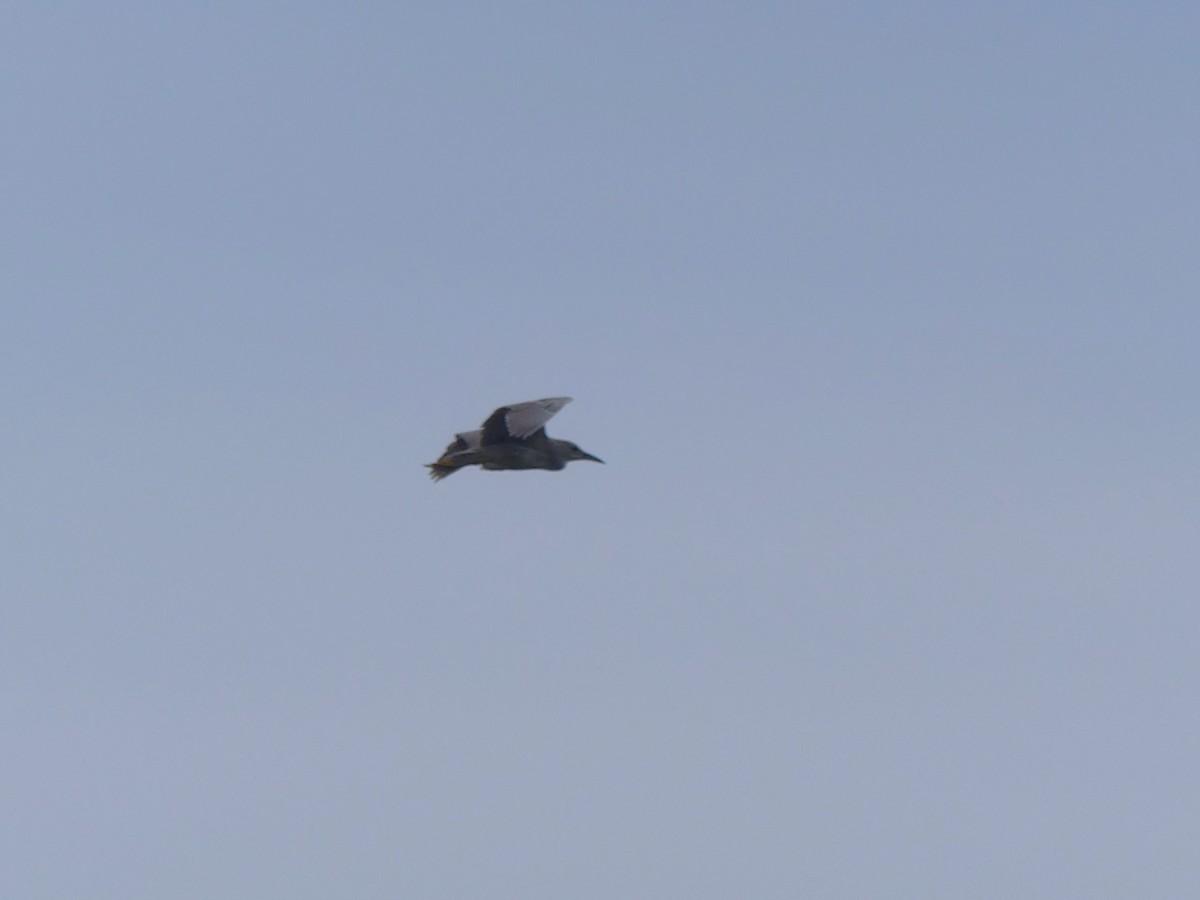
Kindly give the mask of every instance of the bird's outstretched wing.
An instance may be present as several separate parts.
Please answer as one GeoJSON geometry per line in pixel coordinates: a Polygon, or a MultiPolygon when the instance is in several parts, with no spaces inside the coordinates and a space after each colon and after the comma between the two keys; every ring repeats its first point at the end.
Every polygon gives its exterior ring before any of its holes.
{"type": "Polygon", "coordinates": [[[523,440],[535,434],[560,410],[571,401],[571,397],[548,398],[501,407],[494,411],[482,425],[482,446],[514,440],[523,440]]]}
{"type": "Polygon", "coordinates": [[[478,430],[468,432],[457,433],[454,440],[448,445],[443,453],[443,457],[459,452],[468,450],[477,449],[481,446],[482,431],[478,430]]]}

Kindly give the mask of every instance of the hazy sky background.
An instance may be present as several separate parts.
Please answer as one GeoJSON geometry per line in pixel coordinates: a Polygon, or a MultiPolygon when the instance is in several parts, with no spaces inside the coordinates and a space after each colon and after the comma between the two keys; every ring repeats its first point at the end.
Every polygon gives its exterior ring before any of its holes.
{"type": "Polygon", "coordinates": [[[210,898],[1189,898],[1200,896],[1200,353],[1200,9],[1191,4],[737,3],[24,3],[7,4],[0,22],[3,532],[0,536],[0,895],[24,900],[210,898]],[[462,473],[433,486],[421,465],[503,403],[563,394],[576,397],[549,429],[607,460],[554,473],[462,473]]]}

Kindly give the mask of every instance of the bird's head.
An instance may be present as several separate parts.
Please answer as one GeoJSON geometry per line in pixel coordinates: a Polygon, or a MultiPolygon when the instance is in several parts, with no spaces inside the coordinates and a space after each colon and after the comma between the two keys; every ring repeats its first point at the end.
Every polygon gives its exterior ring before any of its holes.
{"type": "Polygon", "coordinates": [[[597,462],[604,464],[603,460],[582,450],[579,446],[573,443],[567,442],[567,451],[566,460],[571,461],[584,460],[597,462]]]}

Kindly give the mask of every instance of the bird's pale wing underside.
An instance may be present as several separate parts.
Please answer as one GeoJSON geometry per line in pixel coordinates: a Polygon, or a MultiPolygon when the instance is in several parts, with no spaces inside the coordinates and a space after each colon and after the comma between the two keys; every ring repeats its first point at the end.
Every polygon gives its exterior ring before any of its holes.
{"type": "Polygon", "coordinates": [[[446,448],[443,455],[449,455],[453,453],[477,449],[481,446],[482,438],[482,430],[475,430],[467,432],[456,433],[455,438],[446,448]]]}
{"type": "Polygon", "coordinates": [[[556,397],[515,404],[497,409],[483,425],[483,443],[496,443],[506,439],[525,439],[534,434],[573,398],[567,397],[556,397]],[[498,420],[502,415],[504,430],[508,434],[503,434],[496,426],[500,424],[498,420]]]}

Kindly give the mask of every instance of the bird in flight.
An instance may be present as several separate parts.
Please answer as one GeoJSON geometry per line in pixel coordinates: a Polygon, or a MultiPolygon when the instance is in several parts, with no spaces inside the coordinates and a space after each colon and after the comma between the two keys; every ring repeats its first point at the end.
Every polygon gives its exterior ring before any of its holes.
{"type": "Polygon", "coordinates": [[[571,401],[571,397],[556,397],[498,407],[485,421],[479,430],[458,433],[437,461],[427,465],[431,479],[438,481],[465,466],[478,465],[489,470],[541,469],[562,470],[569,461],[588,460],[603,463],[600,459],[584,451],[572,442],[550,438],[545,433],[544,424],[571,401]]]}

